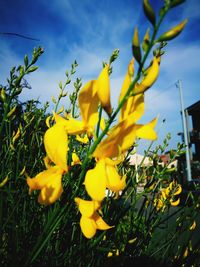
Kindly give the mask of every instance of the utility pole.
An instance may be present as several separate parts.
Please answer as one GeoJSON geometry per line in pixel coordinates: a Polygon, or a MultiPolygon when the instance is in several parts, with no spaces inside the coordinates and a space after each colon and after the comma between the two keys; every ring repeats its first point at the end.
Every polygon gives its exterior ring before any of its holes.
{"type": "Polygon", "coordinates": [[[186,116],[184,106],[183,100],[182,85],[180,80],[179,79],[177,83],[176,84],[177,88],[178,87],[180,95],[180,102],[181,106],[182,122],[183,126],[184,140],[186,147],[186,163],[187,177],[187,181],[190,182],[192,181],[191,168],[190,155],[189,146],[188,135],[188,131],[186,121],[186,116]]]}

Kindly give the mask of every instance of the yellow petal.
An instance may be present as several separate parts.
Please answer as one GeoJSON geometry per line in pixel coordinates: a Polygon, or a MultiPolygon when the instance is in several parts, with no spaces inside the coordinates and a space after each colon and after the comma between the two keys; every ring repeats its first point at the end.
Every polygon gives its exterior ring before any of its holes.
{"type": "Polygon", "coordinates": [[[13,137],[12,142],[15,143],[15,141],[19,138],[21,133],[20,128],[18,128],[16,133],[15,133],[13,137]]]}
{"type": "MultiPolygon", "coordinates": [[[[126,117],[131,114],[133,114],[132,115],[134,122],[135,122],[140,119],[144,112],[144,95],[142,94],[138,95],[129,97],[123,106],[120,113],[120,121],[127,118],[126,117]]],[[[134,70],[133,66],[134,60],[133,58],[129,64],[127,73],[125,77],[121,92],[120,94],[119,101],[120,102],[125,95],[132,81],[131,77],[134,75],[134,70]]]]}
{"type": "Polygon", "coordinates": [[[172,194],[174,195],[178,195],[182,192],[182,188],[180,184],[178,184],[176,188],[176,191],[172,194]]]}
{"type": "Polygon", "coordinates": [[[171,205],[174,206],[178,206],[180,203],[180,199],[179,197],[176,201],[170,200],[171,205]]]}
{"type": "Polygon", "coordinates": [[[61,195],[63,191],[61,180],[62,178],[62,174],[63,170],[56,166],[54,166],[40,173],[34,178],[27,178],[27,183],[31,192],[33,190],[41,190],[40,194],[38,198],[38,202],[42,204],[47,205],[54,203],[61,195]]]}
{"type": "Polygon", "coordinates": [[[125,76],[124,80],[120,94],[119,101],[120,102],[127,92],[128,89],[130,85],[132,80],[130,79],[133,77],[134,73],[134,57],[130,62],[128,66],[127,72],[125,76]]]}
{"type": "Polygon", "coordinates": [[[82,138],[80,135],[76,135],[76,140],[84,144],[87,144],[89,141],[87,134],[85,134],[82,138]]]}
{"type": "Polygon", "coordinates": [[[130,114],[132,117],[132,122],[134,123],[138,121],[142,116],[144,112],[144,94],[140,94],[135,96],[130,96],[124,106],[122,107],[120,115],[120,121],[126,119],[130,114]]]}
{"type": "Polygon", "coordinates": [[[128,243],[131,244],[135,243],[135,241],[139,238],[136,237],[134,238],[129,240],[128,243]]]}
{"type": "Polygon", "coordinates": [[[184,252],[183,257],[184,258],[186,258],[188,256],[189,252],[188,248],[187,246],[184,252]]]}
{"type": "Polygon", "coordinates": [[[152,62],[152,64],[149,68],[147,74],[144,78],[141,83],[136,86],[134,90],[134,93],[142,93],[144,92],[153,85],[157,78],[159,74],[159,65],[158,60],[155,56],[152,62]]]}
{"type": "Polygon", "coordinates": [[[51,160],[53,162],[58,166],[64,170],[66,171],[68,170],[67,163],[67,162],[68,140],[66,131],[65,130],[62,124],[55,124],[55,125],[48,129],[45,134],[44,137],[44,143],[47,155],[51,160]]]}
{"type": "Polygon", "coordinates": [[[113,256],[113,252],[108,252],[107,256],[108,258],[113,256]]]}
{"type": "Polygon", "coordinates": [[[151,122],[145,125],[140,125],[140,126],[137,131],[136,136],[137,134],[137,137],[146,139],[151,140],[155,140],[157,139],[157,135],[155,131],[152,127],[153,123],[151,122]]]}
{"type": "Polygon", "coordinates": [[[64,125],[66,121],[66,119],[54,112],[53,113],[53,119],[55,120],[56,124],[60,124],[59,123],[64,125]]]}
{"type": "Polygon", "coordinates": [[[107,230],[114,227],[115,226],[110,226],[104,221],[100,215],[96,212],[93,216],[92,218],[93,218],[96,224],[96,228],[100,230],[107,230]]]}
{"type": "Polygon", "coordinates": [[[4,181],[0,182],[0,187],[2,187],[6,184],[8,180],[8,176],[7,176],[2,180],[4,181]]]}
{"type": "Polygon", "coordinates": [[[79,208],[80,213],[84,216],[87,217],[91,217],[94,213],[96,210],[100,208],[100,203],[96,201],[82,200],[84,199],[79,198],[75,198],[75,202],[76,202],[79,208]]]}
{"type": "Polygon", "coordinates": [[[84,184],[85,184],[86,190],[89,196],[94,200],[98,201],[102,201],[103,200],[105,196],[106,185],[106,181],[105,162],[102,160],[98,162],[97,163],[94,169],[87,171],[84,184]]]}
{"type": "Polygon", "coordinates": [[[49,157],[47,155],[46,158],[45,156],[43,160],[46,168],[47,169],[48,169],[53,166],[50,164],[52,163],[49,157]]]}
{"type": "Polygon", "coordinates": [[[85,132],[86,132],[85,126],[84,125],[82,121],[76,120],[71,117],[69,117],[66,119],[65,119],[59,115],[55,113],[54,114],[54,119],[55,117],[56,124],[62,125],[67,133],[72,135],[76,135],[81,134],[85,132]]]}
{"type": "Polygon", "coordinates": [[[73,166],[79,164],[81,164],[81,162],[78,156],[74,151],[72,154],[72,161],[71,165],[73,166]]]}
{"type": "Polygon", "coordinates": [[[82,216],[80,220],[80,226],[83,234],[86,238],[90,239],[95,235],[97,228],[96,224],[93,219],[87,218],[89,217],[82,216]]]}
{"type": "Polygon", "coordinates": [[[106,164],[106,165],[115,166],[119,164],[124,161],[124,157],[120,157],[115,159],[106,158],[104,159],[106,164]]]}
{"type": "Polygon", "coordinates": [[[97,91],[98,97],[100,101],[102,106],[107,113],[110,114],[112,113],[112,109],[110,99],[110,88],[109,71],[109,65],[106,65],[101,72],[97,80],[97,84],[98,88],[97,91]]]}
{"type": "Polygon", "coordinates": [[[109,136],[102,141],[93,153],[94,157],[101,159],[102,158],[112,158],[117,157],[121,154],[119,153],[124,153],[126,150],[132,146],[135,140],[136,136],[136,131],[138,128],[135,124],[131,124],[131,118],[124,120],[110,130],[109,136]]]}
{"type": "Polygon", "coordinates": [[[174,185],[174,181],[172,181],[171,183],[170,181],[169,187],[170,191],[171,191],[174,185]]]}
{"type": "Polygon", "coordinates": [[[107,182],[107,188],[114,192],[118,192],[124,189],[126,185],[125,181],[126,177],[124,176],[122,179],[121,177],[118,173],[115,166],[107,165],[106,166],[107,182]]]}
{"type": "Polygon", "coordinates": [[[78,98],[79,105],[83,121],[84,125],[89,128],[91,127],[94,128],[94,127],[98,121],[98,109],[99,99],[97,93],[97,82],[93,80],[91,81],[90,81],[80,90],[78,98]]]}
{"type": "Polygon", "coordinates": [[[47,117],[45,121],[46,124],[48,128],[52,127],[50,125],[50,120],[52,120],[52,116],[51,115],[47,117]]]}
{"type": "Polygon", "coordinates": [[[108,136],[99,144],[93,154],[93,156],[99,159],[106,158],[111,158],[118,157],[119,155],[119,145],[120,137],[121,139],[120,133],[125,123],[126,122],[121,122],[116,126],[111,129],[108,136]]]}
{"type": "Polygon", "coordinates": [[[195,229],[196,227],[196,222],[195,219],[193,223],[189,228],[190,231],[191,229],[191,231],[195,229]]]}
{"type": "Polygon", "coordinates": [[[103,131],[105,128],[105,119],[103,118],[101,118],[100,125],[101,130],[103,131]]]}
{"type": "Polygon", "coordinates": [[[165,201],[167,199],[168,195],[168,190],[166,189],[162,189],[161,193],[162,195],[162,197],[165,201]]]}
{"type": "Polygon", "coordinates": [[[94,157],[100,159],[108,157],[117,157],[119,154],[119,148],[117,143],[115,139],[109,136],[109,137],[105,139],[99,144],[93,154],[94,157]]]}
{"type": "Polygon", "coordinates": [[[134,143],[137,136],[138,137],[152,140],[156,140],[157,136],[153,128],[155,124],[154,120],[149,123],[145,125],[140,125],[134,124],[134,120],[133,120],[131,115],[129,115],[126,119],[120,122],[114,127],[110,130],[109,136],[104,139],[97,147],[93,154],[93,156],[99,159],[106,158],[111,158],[118,157],[120,153],[121,154],[125,153],[134,143]]]}

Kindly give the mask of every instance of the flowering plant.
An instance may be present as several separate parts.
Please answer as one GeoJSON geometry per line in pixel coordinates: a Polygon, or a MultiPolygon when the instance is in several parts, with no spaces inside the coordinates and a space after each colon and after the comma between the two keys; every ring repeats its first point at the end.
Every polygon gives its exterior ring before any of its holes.
{"type": "MultiPolygon", "coordinates": [[[[0,184],[3,196],[1,206],[6,205],[8,212],[2,222],[2,245],[1,254],[3,259],[2,264],[14,264],[19,263],[25,266],[35,266],[42,262],[42,267],[47,265],[58,266],[98,266],[103,263],[110,265],[119,255],[121,267],[129,259],[144,255],[155,255],[152,251],[158,227],[166,221],[166,212],[180,204],[181,186],[176,179],[172,181],[163,178],[170,171],[165,165],[161,170],[154,164],[152,172],[149,165],[145,170],[141,166],[136,170],[129,166],[129,157],[136,145],[138,139],[142,138],[154,141],[158,137],[155,129],[157,118],[153,119],[145,124],[138,123],[144,113],[145,101],[145,93],[155,82],[159,74],[161,60],[166,42],[179,35],[186,24],[186,20],[165,33],[157,37],[160,26],[168,11],[183,2],[179,0],[165,1],[157,18],[148,0],[143,0],[144,13],[152,25],[152,34],[148,29],[140,45],[138,29],[135,27],[132,43],[133,58],[130,60],[118,100],[118,106],[114,109],[110,96],[110,77],[112,73],[112,66],[118,55],[119,51],[115,49],[108,62],[104,64],[99,76],[82,86],[81,80],[77,78],[74,84],[74,90],[70,97],[70,109],[59,108],[60,100],[68,95],[65,90],[76,70],[77,62],[73,62],[70,74],[66,73],[67,81],[63,84],[59,83],[60,91],[58,99],[52,98],[56,108],[52,114],[47,114],[47,103],[43,109],[38,109],[34,101],[25,102],[25,108],[20,107],[18,97],[24,86],[22,82],[25,75],[38,69],[34,65],[38,58],[43,52],[42,48],[35,49],[30,63],[26,55],[24,61],[24,66],[12,69],[8,87],[1,87],[1,126],[0,130],[2,145],[1,155],[6,163],[1,173],[6,175],[0,184]],[[138,193],[138,187],[142,179],[146,179],[142,191],[138,193]],[[16,110],[21,108],[20,119],[16,115],[16,110]],[[12,236],[16,238],[17,242],[13,244],[12,236]],[[148,171],[150,175],[150,180],[145,176],[148,171]],[[139,179],[135,177],[141,171],[139,179]],[[30,197],[26,194],[29,189],[30,197]],[[148,64],[148,57],[152,58],[148,64]],[[39,204],[35,201],[37,196],[39,204]],[[10,257],[14,251],[14,257],[10,257]],[[52,253],[53,257],[48,259],[52,253]]],[[[190,248],[186,245],[187,253],[179,250],[177,257],[169,257],[168,264],[187,258],[190,248]]],[[[190,231],[194,230],[197,225],[193,217],[189,219],[190,231]]],[[[182,146],[178,145],[176,153],[171,157],[171,161],[182,153],[182,146]]],[[[153,157],[157,155],[160,148],[164,151],[166,147],[166,139],[163,146],[153,152],[153,157]]],[[[169,256],[172,250],[172,246],[163,246],[169,256]]],[[[167,244],[171,245],[173,240],[168,240],[167,244]]],[[[150,153],[150,147],[146,154],[150,153]]]]}

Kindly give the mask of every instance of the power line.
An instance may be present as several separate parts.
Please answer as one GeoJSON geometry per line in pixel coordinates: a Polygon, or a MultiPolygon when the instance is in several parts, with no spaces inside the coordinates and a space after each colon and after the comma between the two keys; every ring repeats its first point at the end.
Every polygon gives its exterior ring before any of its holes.
{"type": "Polygon", "coordinates": [[[156,97],[155,95],[153,99],[153,100],[152,100],[148,101],[148,103],[151,102],[149,103],[154,102],[152,101],[155,100],[157,98],[162,95],[166,93],[166,91],[167,91],[171,90],[175,85],[176,87],[176,83],[178,82],[174,82],[174,83],[170,85],[166,88],[164,89],[159,90],[161,89],[158,90],[161,91],[160,93],[156,94],[156,97]]]}
{"type": "Polygon", "coordinates": [[[41,41],[39,39],[35,38],[20,34],[16,33],[8,32],[0,32],[1,36],[2,35],[17,36],[18,37],[30,40],[35,41],[41,41]]]}

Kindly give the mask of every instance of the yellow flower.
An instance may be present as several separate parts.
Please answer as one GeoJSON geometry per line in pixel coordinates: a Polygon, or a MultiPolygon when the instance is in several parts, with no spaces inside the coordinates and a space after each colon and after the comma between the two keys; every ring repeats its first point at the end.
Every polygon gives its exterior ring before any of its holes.
{"type": "Polygon", "coordinates": [[[194,219],[193,224],[189,227],[189,231],[190,229],[191,231],[195,229],[196,227],[196,221],[194,219]]]}
{"type": "Polygon", "coordinates": [[[50,124],[51,119],[52,121],[52,116],[51,115],[47,117],[45,121],[46,124],[49,129],[51,127],[50,124]]]}
{"type": "Polygon", "coordinates": [[[155,206],[157,211],[161,211],[160,210],[163,212],[165,210],[166,204],[164,200],[162,199],[164,198],[157,198],[155,199],[154,200],[154,206],[155,206]]]}
{"type": "Polygon", "coordinates": [[[90,81],[81,89],[78,97],[78,101],[82,118],[84,127],[89,133],[93,133],[94,129],[95,126],[98,121],[98,116],[99,116],[98,112],[98,108],[99,100],[97,92],[98,87],[97,85],[97,81],[93,80],[91,81],[90,81]]]}
{"type": "Polygon", "coordinates": [[[8,176],[6,176],[0,183],[0,187],[2,187],[6,184],[8,180],[8,176]]]}
{"type": "Polygon", "coordinates": [[[72,161],[71,165],[73,166],[79,164],[81,164],[81,162],[78,156],[74,151],[72,154],[72,161]]]}
{"type": "Polygon", "coordinates": [[[108,258],[114,256],[119,256],[120,252],[119,254],[119,249],[113,249],[113,250],[108,252],[107,256],[108,258]]]}
{"type": "Polygon", "coordinates": [[[44,137],[44,144],[46,152],[48,156],[53,163],[58,166],[63,170],[66,171],[68,170],[67,163],[67,162],[68,140],[66,131],[65,130],[63,126],[64,125],[56,124],[55,125],[48,129],[45,134],[44,137]]]}
{"type": "Polygon", "coordinates": [[[180,198],[178,198],[178,199],[174,201],[173,199],[170,199],[170,202],[172,206],[178,206],[180,203],[180,198]]]}
{"type": "Polygon", "coordinates": [[[122,87],[119,98],[119,102],[120,102],[127,92],[128,89],[132,81],[132,77],[134,76],[134,57],[130,62],[127,69],[127,73],[126,74],[123,82],[122,87]]]}
{"type": "Polygon", "coordinates": [[[159,73],[159,59],[155,56],[153,59],[151,66],[147,69],[147,71],[146,75],[141,82],[141,83],[136,85],[134,89],[134,93],[143,93],[152,86],[158,77],[159,73]]]}
{"type": "Polygon", "coordinates": [[[20,130],[20,126],[17,130],[17,132],[13,134],[13,136],[12,140],[13,144],[14,144],[16,140],[20,137],[21,131],[20,130]]]}
{"type": "Polygon", "coordinates": [[[66,119],[55,113],[54,114],[54,118],[56,122],[56,124],[58,124],[62,125],[68,134],[74,135],[78,135],[84,133],[86,130],[84,125],[82,121],[75,120],[75,119],[69,116],[68,115],[67,119],[66,119]]]}
{"type": "Polygon", "coordinates": [[[182,192],[182,188],[180,184],[178,184],[175,188],[175,192],[174,190],[173,195],[178,195],[182,192]]]}
{"type": "Polygon", "coordinates": [[[47,130],[44,137],[44,143],[47,155],[48,156],[44,159],[47,170],[42,171],[33,178],[27,177],[27,183],[29,187],[30,194],[33,190],[41,190],[40,194],[38,198],[38,202],[42,204],[47,205],[54,203],[61,195],[63,191],[62,184],[62,174],[68,170],[67,161],[68,141],[66,132],[63,126],[59,124],[55,124],[55,125],[47,130]],[[54,166],[50,164],[50,162],[54,163],[54,166]]]}
{"type": "Polygon", "coordinates": [[[183,258],[186,258],[188,256],[189,252],[189,250],[187,246],[183,254],[183,258]]]}
{"type": "Polygon", "coordinates": [[[116,167],[113,162],[112,160],[107,158],[108,159],[102,159],[98,161],[94,169],[90,170],[86,173],[85,181],[84,182],[86,189],[87,192],[92,199],[97,201],[101,201],[104,199],[106,192],[106,188],[112,191],[113,192],[117,193],[125,188],[126,184],[125,179],[126,181],[126,176],[121,177],[118,173],[116,167]]]}
{"type": "Polygon", "coordinates": [[[110,88],[109,71],[109,65],[105,65],[105,66],[101,72],[97,80],[97,91],[98,97],[100,101],[102,106],[107,113],[110,114],[112,113],[112,109],[110,99],[110,88]]]}
{"type": "Polygon", "coordinates": [[[75,198],[75,201],[78,206],[79,210],[83,216],[87,217],[91,217],[94,213],[96,211],[100,208],[100,204],[102,204],[98,201],[92,200],[84,200],[80,198],[76,197],[78,198],[75,198]]]}
{"type": "Polygon", "coordinates": [[[109,226],[102,218],[98,213],[97,211],[100,207],[100,202],[94,200],[88,201],[90,200],[84,200],[80,198],[75,198],[75,202],[76,202],[79,208],[79,210],[81,214],[80,225],[82,232],[86,238],[90,239],[91,238],[94,236],[97,230],[107,230],[113,227],[114,226],[109,226]]]}
{"type": "Polygon", "coordinates": [[[57,124],[62,124],[65,128],[68,134],[74,135],[78,135],[87,132],[88,136],[93,135],[94,130],[96,125],[98,121],[98,109],[99,99],[97,93],[97,81],[93,80],[91,81],[90,81],[80,90],[79,94],[78,99],[82,121],[78,120],[75,119],[69,116],[65,119],[57,114],[55,112],[54,117],[57,124]]]}
{"type": "Polygon", "coordinates": [[[144,94],[140,94],[135,96],[130,96],[122,108],[120,114],[120,121],[121,121],[127,118],[131,115],[132,121],[134,123],[138,121],[142,116],[144,112],[144,94]]]}
{"type": "Polygon", "coordinates": [[[131,115],[124,120],[120,122],[114,127],[110,130],[109,135],[109,136],[104,139],[97,147],[93,154],[93,156],[97,158],[98,159],[107,158],[114,158],[126,152],[134,143],[136,138],[142,138],[151,140],[155,140],[157,137],[156,133],[154,129],[156,123],[156,119],[145,125],[143,125],[135,124],[132,119],[131,115]]]}
{"type": "Polygon", "coordinates": [[[158,198],[155,201],[155,205],[157,208],[157,210],[160,210],[162,207],[162,211],[164,210],[168,202],[169,204],[170,202],[171,206],[178,206],[180,203],[180,198],[177,198],[173,197],[179,195],[182,191],[181,185],[176,183],[175,181],[172,181],[169,185],[168,187],[161,189],[161,191],[158,198]]]}
{"type": "MultiPolygon", "coordinates": [[[[138,94],[140,95],[130,96],[129,97],[121,109],[120,114],[120,118],[119,120],[121,121],[125,119],[130,115],[132,115],[132,119],[134,123],[135,122],[139,120],[143,114],[144,112],[144,94],[138,94]]],[[[132,77],[134,74],[134,59],[132,59],[129,64],[128,67],[122,87],[119,99],[119,103],[125,95],[130,86],[132,81],[132,77]]]]}
{"type": "Polygon", "coordinates": [[[38,202],[41,204],[48,205],[54,203],[61,195],[63,191],[61,180],[62,178],[63,170],[56,166],[53,166],[48,169],[42,172],[41,172],[33,178],[27,178],[27,183],[29,187],[29,191],[30,193],[34,190],[41,190],[40,194],[38,198],[38,202]]]}
{"type": "Polygon", "coordinates": [[[87,134],[85,134],[82,138],[80,135],[76,135],[76,140],[84,144],[87,144],[89,141],[87,134]]]}

